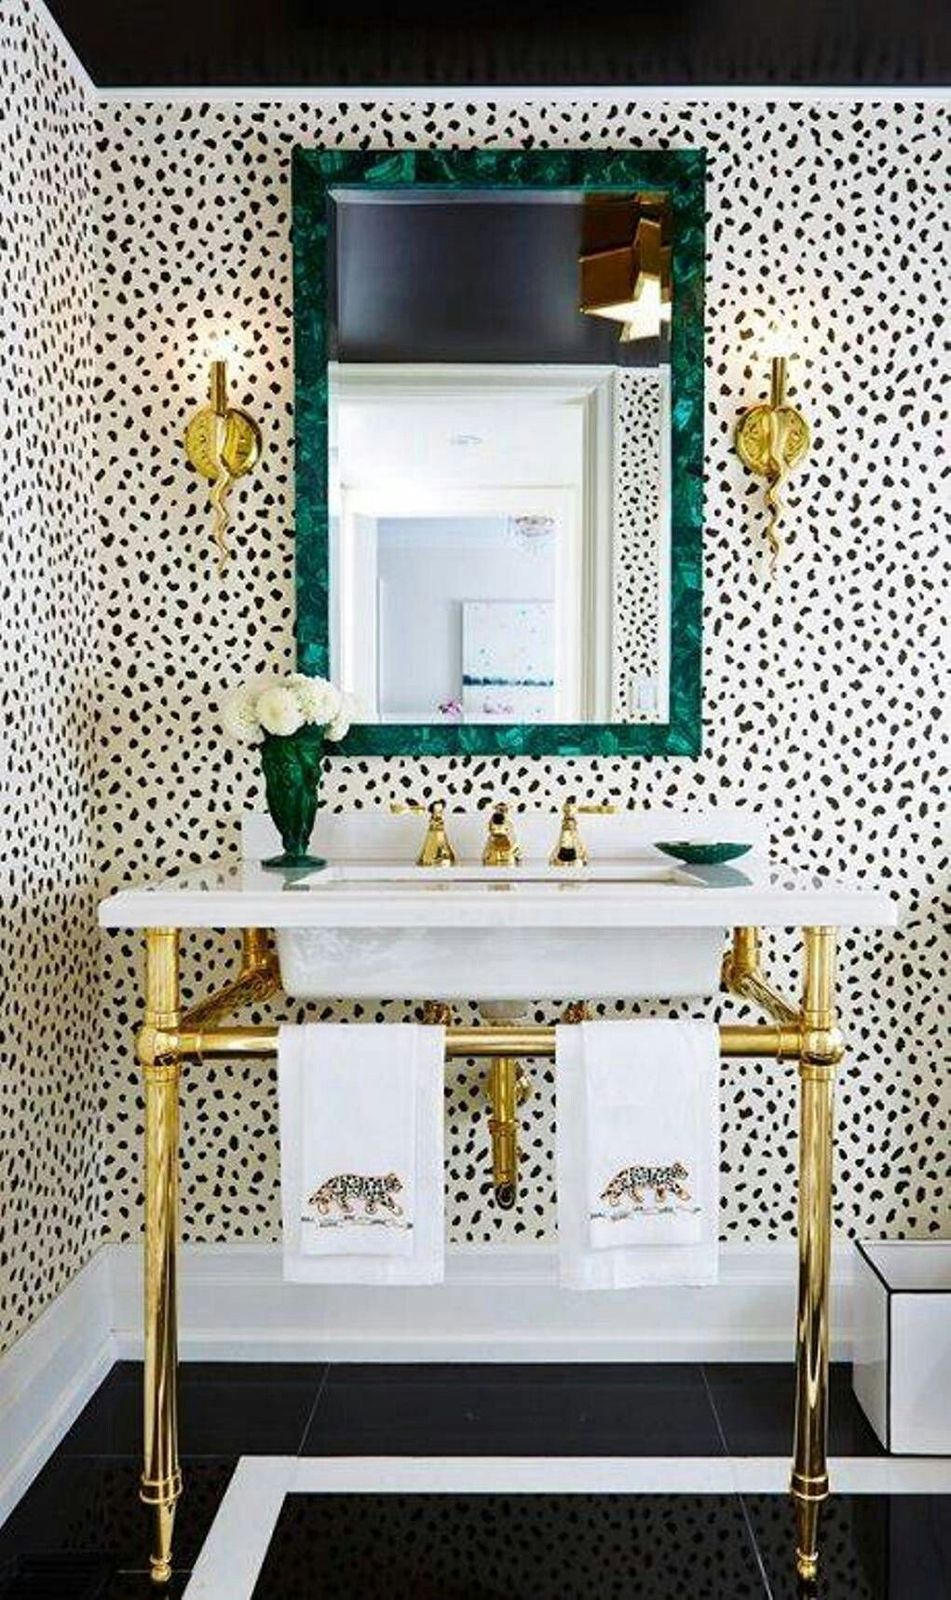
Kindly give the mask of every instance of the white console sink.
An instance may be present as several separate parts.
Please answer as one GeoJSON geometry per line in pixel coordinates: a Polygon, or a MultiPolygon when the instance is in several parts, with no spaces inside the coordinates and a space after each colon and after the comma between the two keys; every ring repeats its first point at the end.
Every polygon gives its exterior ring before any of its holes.
{"type": "MultiPolygon", "coordinates": [[[[485,868],[479,859],[486,819],[471,815],[446,819],[460,858],[453,867],[426,869],[413,864],[426,820],[365,813],[321,819],[313,848],[329,860],[326,869],[293,877],[286,887],[326,906],[326,924],[276,929],[283,988],[299,1000],[338,996],[492,1000],[704,995],[717,992],[724,926],[669,926],[629,916],[632,902],[703,885],[703,877],[659,854],[645,838],[645,820],[628,815],[583,818],[583,833],[592,855],[585,868],[557,869],[546,858],[557,830],[557,818],[543,813],[515,816],[524,860],[515,868],[485,868]]],[[[261,857],[270,845],[263,835],[257,848],[249,831],[245,853],[261,857]]],[[[690,837],[688,822],[667,817],[666,824],[690,837]]]]}
{"type": "Polygon", "coordinates": [[[446,818],[460,862],[451,868],[427,871],[413,866],[426,823],[416,816],[394,818],[379,810],[320,816],[312,849],[331,863],[322,873],[273,872],[260,865],[280,844],[266,816],[244,819],[244,860],[209,863],[168,880],[110,895],[99,907],[101,925],[119,928],[257,928],[274,930],[286,992],[296,998],[466,999],[492,1001],[699,995],[716,993],[725,931],[735,927],[894,926],[898,911],[888,894],[861,886],[836,884],[823,874],[793,874],[768,864],[764,823],[746,814],[717,809],[704,816],[664,811],[585,817],[581,828],[592,857],[584,870],[557,871],[546,864],[557,833],[557,818],[548,812],[515,815],[524,860],[516,869],[484,869],[480,864],[486,818],[476,813],[446,818]],[[729,867],[681,868],[655,849],[656,842],[683,838],[750,842],[753,851],[729,867]]]}

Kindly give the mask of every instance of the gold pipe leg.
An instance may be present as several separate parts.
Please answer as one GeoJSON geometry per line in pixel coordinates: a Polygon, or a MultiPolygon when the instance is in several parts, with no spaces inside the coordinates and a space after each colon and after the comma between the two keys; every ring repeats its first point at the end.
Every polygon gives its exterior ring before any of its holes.
{"type": "Polygon", "coordinates": [[[145,1107],[145,1213],[144,1274],[145,1348],[144,1377],[144,1459],[140,1499],[154,1510],[153,1548],[149,1559],[153,1583],[167,1584],[172,1571],[172,1540],[176,1505],[182,1488],[177,1439],[177,1290],[176,1275],[178,1184],[179,1061],[158,1054],[158,1032],[175,1032],[180,1024],[179,931],[165,928],[146,931],[146,1021],[139,1038],[139,1055],[144,1071],[145,1107]]]}
{"type": "Polygon", "coordinates": [[[801,1580],[815,1580],[818,1568],[820,1511],[829,1494],[827,1463],[829,1330],[829,1293],[832,1217],[833,1104],[835,1068],[843,1053],[835,1019],[835,931],[828,928],[804,929],[804,978],[800,1072],[800,1122],[798,1239],[799,1268],[794,1455],[791,1484],[797,1523],[797,1572],[801,1580]]]}
{"type": "Polygon", "coordinates": [[[513,1057],[499,1057],[491,1063],[487,1086],[491,1112],[489,1125],[492,1143],[493,1185],[497,1204],[504,1210],[512,1209],[517,1199],[519,1154],[517,1108],[529,1095],[529,1086],[519,1063],[513,1057]]]}
{"type": "Polygon", "coordinates": [[[503,1209],[512,1209],[517,1197],[518,1155],[516,1109],[517,1065],[512,1057],[500,1057],[492,1062],[489,1073],[488,1091],[491,1109],[489,1126],[492,1144],[493,1184],[497,1204],[503,1209]]]}

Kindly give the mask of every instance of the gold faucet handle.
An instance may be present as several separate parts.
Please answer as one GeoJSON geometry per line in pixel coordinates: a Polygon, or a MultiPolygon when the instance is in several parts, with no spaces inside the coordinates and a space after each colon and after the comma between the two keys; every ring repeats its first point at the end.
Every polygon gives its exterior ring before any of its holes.
{"type": "Polygon", "coordinates": [[[510,867],[518,865],[520,858],[520,851],[510,814],[510,808],[508,802],[502,800],[493,802],[489,809],[488,832],[482,859],[484,867],[510,867]]]}
{"type": "Polygon", "coordinates": [[[581,838],[577,823],[577,814],[606,815],[615,813],[616,807],[612,804],[580,804],[572,797],[563,802],[558,840],[549,858],[550,866],[562,868],[584,866],[588,858],[587,851],[581,838]]]}
{"type": "Polygon", "coordinates": [[[445,824],[445,801],[441,798],[435,798],[427,806],[417,801],[391,802],[390,809],[393,815],[410,813],[428,815],[429,820],[425,837],[417,859],[417,865],[425,867],[440,867],[452,865],[456,862],[455,852],[447,836],[445,824]]]}

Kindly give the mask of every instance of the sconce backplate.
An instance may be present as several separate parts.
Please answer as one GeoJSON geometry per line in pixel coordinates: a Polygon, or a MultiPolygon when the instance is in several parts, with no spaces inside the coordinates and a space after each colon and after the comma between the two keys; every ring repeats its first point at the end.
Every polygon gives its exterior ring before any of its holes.
{"type": "Polygon", "coordinates": [[[735,434],[736,449],[747,468],[758,475],[773,479],[781,477],[804,459],[808,451],[811,437],[809,427],[800,412],[790,405],[774,406],[763,402],[748,409],[738,423],[735,434]]]}
{"type": "Polygon", "coordinates": [[[230,479],[237,479],[252,469],[258,460],[261,448],[261,436],[259,427],[248,414],[237,408],[229,408],[222,417],[209,405],[201,409],[191,419],[185,432],[185,447],[188,460],[208,481],[216,481],[224,470],[230,479]]]}

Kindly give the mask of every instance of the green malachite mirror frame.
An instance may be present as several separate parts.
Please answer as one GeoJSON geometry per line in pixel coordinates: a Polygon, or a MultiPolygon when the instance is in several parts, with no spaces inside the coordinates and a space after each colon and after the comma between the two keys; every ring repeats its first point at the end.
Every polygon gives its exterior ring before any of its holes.
{"type": "Polygon", "coordinates": [[[360,151],[295,149],[293,153],[293,212],[296,405],[296,526],[297,660],[301,671],[325,675],[329,672],[328,471],[328,190],[341,185],[609,189],[662,190],[669,194],[673,215],[673,316],[671,338],[671,526],[669,722],[652,724],[418,725],[357,725],[334,750],[341,755],[504,754],[514,756],[697,755],[701,746],[702,495],[704,398],[703,331],[705,160],[703,151],[360,151]]]}

